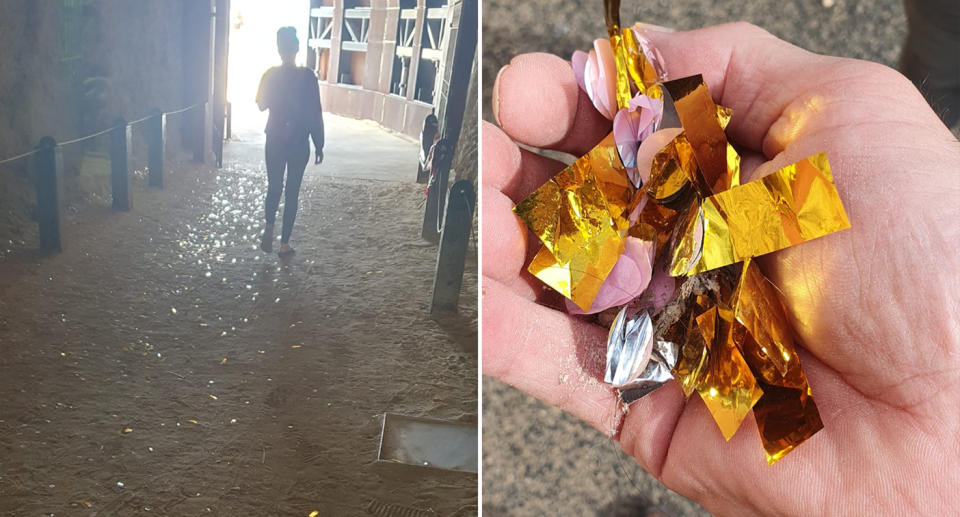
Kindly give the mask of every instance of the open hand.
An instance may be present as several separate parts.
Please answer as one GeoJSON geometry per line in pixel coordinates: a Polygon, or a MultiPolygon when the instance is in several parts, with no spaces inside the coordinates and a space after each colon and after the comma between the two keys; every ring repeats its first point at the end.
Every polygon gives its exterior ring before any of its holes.
{"type": "Polygon", "coordinates": [[[766,464],[755,423],[750,416],[727,444],[698,396],[686,400],[674,381],[635,403],[625,415],[612,389],[601,383],[607,330],[556,309],[558,298],[524,270],[540,243],[512,213],[511,208],[565,165],[519,148],[514,142],[583,155],[612,129],[579,89],[569,63],[551,54],[521,54],[499,73],[492,108],[503,130],[486,123],[483,128],[483,371],[575,415],[610,435],[665,485],[698,501],[715,514],[872,513],[924,513],[960,508],[960,302],[960,145],[908,80],[893,70],[874,63],[816,55],[792,46],[751,25],[740,23],[681,33],[648,32],[647,38],[660,50],[669,79],[702,73],[717,103],[734,109],[728,135],[741,152],[744,183],[825,150],[853,228],[761,258],[764,271],[782,291],[804,349],[800,352],[825,428],[772,467],[766,464]]]}

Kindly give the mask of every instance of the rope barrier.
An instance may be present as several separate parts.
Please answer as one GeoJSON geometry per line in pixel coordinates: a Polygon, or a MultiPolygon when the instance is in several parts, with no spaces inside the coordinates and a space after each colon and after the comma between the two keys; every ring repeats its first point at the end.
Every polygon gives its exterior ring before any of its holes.
{"type": "Polygon", "coordinates": [[[173,115],[181,113],[200,106],[204,104],[205,103],[196,103],[196,104],[177,110],[169,112],[163,113],[166,115],[173,115]]]}
{"type": "Polygon", "coordinates": [[[0,160],[0,164],[3,164],[15,161],[32,155],[39,151],[35,149],[28,152],[9,158],[2,160],[0,160]]]}
{"type": "Polygon", "coordinates": [[[131,127],[154,117],[156,115],[149,115],[139,119],[129,122],[128,121],[126,125],[131,127]]]}
{"type": "Polygon", "coordinates": [[[111,132],[115,130],[118,126],[114,126],[96,133],[75,139],[62,142],[58,142],[58,146],[62,147],[68,145],[76,143],[94,138],[111,132]]]}
{"type": "MultiPolygon", "coordinates": [[[[115,130],[118,126],[113,126],[99,132],[63,142],[58,142],[58,146],[64,146],[80,142],[100,136],[115,130]]],[[[37,153],[40,149],[36,149],[8,158],[0,160],[0,165],[12,162],[20,159],[25,158],[37,153]]],[[[161,113],[163,115],[176,115],[203,105],[205,103],[198,103],[173,111],[161,113]]],[[[150,115],[126,124],[128,126],[133,126],[154,117],[156,115],[150,115]]]]}

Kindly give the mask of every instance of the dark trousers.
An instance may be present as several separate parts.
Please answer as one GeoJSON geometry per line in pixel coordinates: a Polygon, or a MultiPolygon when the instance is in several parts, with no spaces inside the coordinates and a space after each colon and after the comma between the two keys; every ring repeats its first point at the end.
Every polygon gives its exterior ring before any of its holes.
{"type": "Polygon", "coordinates": [[[287,137],[275,135],[268,133],[266,138],[265,157],[268,179],[268,188],[265,203],[265,216],[267,224],[274,225],[281,196],[285,189],[285,203],[281,239],[281,243],[288,243],[290,238],[297,211],[299,195],[303,176],[310,154],[309,141],[306,135],[293,137],[287,137]],[[284,187],[284,174],[286,170],[286,184],[284,187]]]}

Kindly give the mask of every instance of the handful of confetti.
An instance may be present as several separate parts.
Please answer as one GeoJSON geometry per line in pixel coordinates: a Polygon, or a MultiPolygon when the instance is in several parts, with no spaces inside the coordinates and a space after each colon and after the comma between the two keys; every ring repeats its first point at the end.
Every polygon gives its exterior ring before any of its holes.
{"type": "Polygon", "coordinates": [[[662,60],[637,29],[619,27],[619,0],[605,0],[608,39],[597,40],[591,53],[577,52],[572,60],[577,79],[599,111],[613,122],[613,132],[586,154],[519,203],[513,210],[544,244],[527,269],[567,299],[569,312],[581,314],[620,308],[609,332],[605,381],[618,390],[623,402],[631,403],[674,378],[688,398],[695,392],[702,398],[725,438],[729,441],[752,408],[768,461],[771,465],[823,427],[796,350],[798,343],[779,293],[753,258],[850,227],[834,183],[826,154],[816,154],[755,181],[740,184],[740,156],[727,139],[725,129],[734,113],[714,103],[701,75],[668,80],[660,66],[662,60]],[[638,165],[637,153],[640,143],[671,119],[683,130],[656,153],[650,166],[638,165]]]}

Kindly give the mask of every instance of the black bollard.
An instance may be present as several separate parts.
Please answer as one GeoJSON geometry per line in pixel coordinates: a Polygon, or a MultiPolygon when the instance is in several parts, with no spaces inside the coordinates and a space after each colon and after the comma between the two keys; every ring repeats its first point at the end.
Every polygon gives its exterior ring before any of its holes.
{"type": "Polygon", "coordinates": [[[151,118],[147,119],[146,124],[146,130],[148,150],[148,182],[149,186],[154,187],[163,188],[164,184],[164,157],[166,142],[166,115],[157,109],[153,109],[151,118]]]}
{"type": "Polygon", "coordinates": [[[55,140],[51,136],[41,138],[36,147],[38,151],[34,158],[34,177],[37,207],[36,217],[39,225],[39,244],[41,250],[62,250],[60,227],[61,212],[59,198],[59,180],[62,164],[59,148],[55,140]]]}
{"type": "Polygon", "coordinates": [[[455,183],[449,192],[446,211],[441,235],[433,288],[431,308],[431,314],[456,312],[464,271],[466,256],[472,228],[474,206],[476,202],[476,196],[472,182],[468,180],[460,180],[455,183]]]}
{"type": "Polygon", "coordinates": [[[205,163],[206,159],[207,146],[207,139],[209,136],[207,130],[207,104],[203,104],[190,111],[192,119],[193,129],[191,137],[193,140],[193,158],[196,163],[205,163]]]}
{"type": "Polygon", "coordinates": [[[129,211],[131,207],[129,179],[129,151],[130,129],[123,118],[119,118],[114,122],[115,126],[111,132],[110,152],[111,170],[111,184],[113,203],[113,209],[123,211],[129,211]]]}

